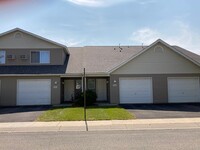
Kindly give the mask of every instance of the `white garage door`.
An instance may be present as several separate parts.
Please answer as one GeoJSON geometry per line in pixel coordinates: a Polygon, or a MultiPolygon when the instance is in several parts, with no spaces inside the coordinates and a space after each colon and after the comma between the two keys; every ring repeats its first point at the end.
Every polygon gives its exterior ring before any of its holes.
{"type": "Polygon", "coordinates": [[[120,102],[121,104],[130,103],[134,104],[135,103],[153,103],[152,88],[152,79],[150,78],[120,78],[119,82],[120,82],[119,88],[120,90],[120,102]]]}
{"type": "Polygon", "coordinates": [[[199,82],[199,78],[193,77],[189,78],[185,77],[186,78],[168,78],[168,95],[169,103],[174,103],[191,102],[200,102],[200,97],[199,82]]]}
{"type": "Polygon", "coordinates": [[[21,80],[18,80],[17,83],[17,105],[46,105],[51,104],[51,80],[49,79],[25,79],[21,80]]]}

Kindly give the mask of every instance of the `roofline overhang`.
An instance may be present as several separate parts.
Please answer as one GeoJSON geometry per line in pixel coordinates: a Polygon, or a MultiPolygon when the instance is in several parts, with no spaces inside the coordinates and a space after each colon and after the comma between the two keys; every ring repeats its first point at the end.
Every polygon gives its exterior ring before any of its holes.
{"type": "MultiPolygon", "coordinates": [[[[85,73],[87,77],[109,77],[110,75],[111,74],[103,73],[91,73],[87,72],[85,73]]],[[[83,73],[69,73],[61,75],[61,77],[83,77],[83,73]]]]}
{"type": "Polygon", "coordinates": [[[15,76],[20,77],[31,76],[32,78],[32,76],[36,77],[45,76],[61,76],[61,74],[0,74],[0,77],[14,77],[15,76]]]}
{"type": "MultiPolygon", "coordinates": [[[[6,77],[10,76],[8,77],[16,76],[20,77],[21,75],[22,77],[29,76],[36,76],[34,77],[41,76],[53,76],[68,77],[82,77],[83,75],[83,73],[73,73],[71,74],[0,74],[0,77],[6,77]]],[[[86,71],[86,76],[97,77],[107,77],[111,76],[108,74],[104,74],[100,73],[102,74],[98,73],[100,74],[96,73],[87,73],[86,71]]]]}

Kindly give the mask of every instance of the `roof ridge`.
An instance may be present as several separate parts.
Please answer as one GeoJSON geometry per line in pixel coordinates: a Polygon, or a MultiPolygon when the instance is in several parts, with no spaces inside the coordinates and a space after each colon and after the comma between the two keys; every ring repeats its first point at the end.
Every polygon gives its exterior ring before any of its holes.
{"type": "MultiPolygon", "coordinates": [[[[148,45],[142,45],[144,46],[140,45],[120,45],[120,47],[148,47],[148,45]]],[[[107,46],[104,45],[100,46],[83,46],[86,47],[119,47],[119,45],[107,46]]]]}

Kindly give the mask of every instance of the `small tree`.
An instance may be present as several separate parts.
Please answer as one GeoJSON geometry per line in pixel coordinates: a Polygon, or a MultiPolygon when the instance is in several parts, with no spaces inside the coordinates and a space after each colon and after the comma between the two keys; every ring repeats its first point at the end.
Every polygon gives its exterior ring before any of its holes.
{"type": "MultiPolygon", "coordinates": [[[[95,92],[91,90],[86,90],[86,102],[87,106],[91,106],[92,105],[96,102],[97,96],[96,92],[95,92]]],[[[84,104],[84,95],[82,92],[78,97],[77,101],[75,103],[76,106],[83,106],[84,104]]]]}

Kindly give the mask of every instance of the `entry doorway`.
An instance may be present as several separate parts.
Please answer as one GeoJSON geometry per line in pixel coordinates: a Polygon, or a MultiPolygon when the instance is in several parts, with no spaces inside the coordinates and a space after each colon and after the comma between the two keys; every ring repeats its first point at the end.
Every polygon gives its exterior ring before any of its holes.
{"type": "Polygon", "coordinates": [[[82,80],[80,79],[66,79],[68,80],[64,80],[64,102],[72,102],[77,99],[80,94],[81,94],[82,90],[82,80]]]}

